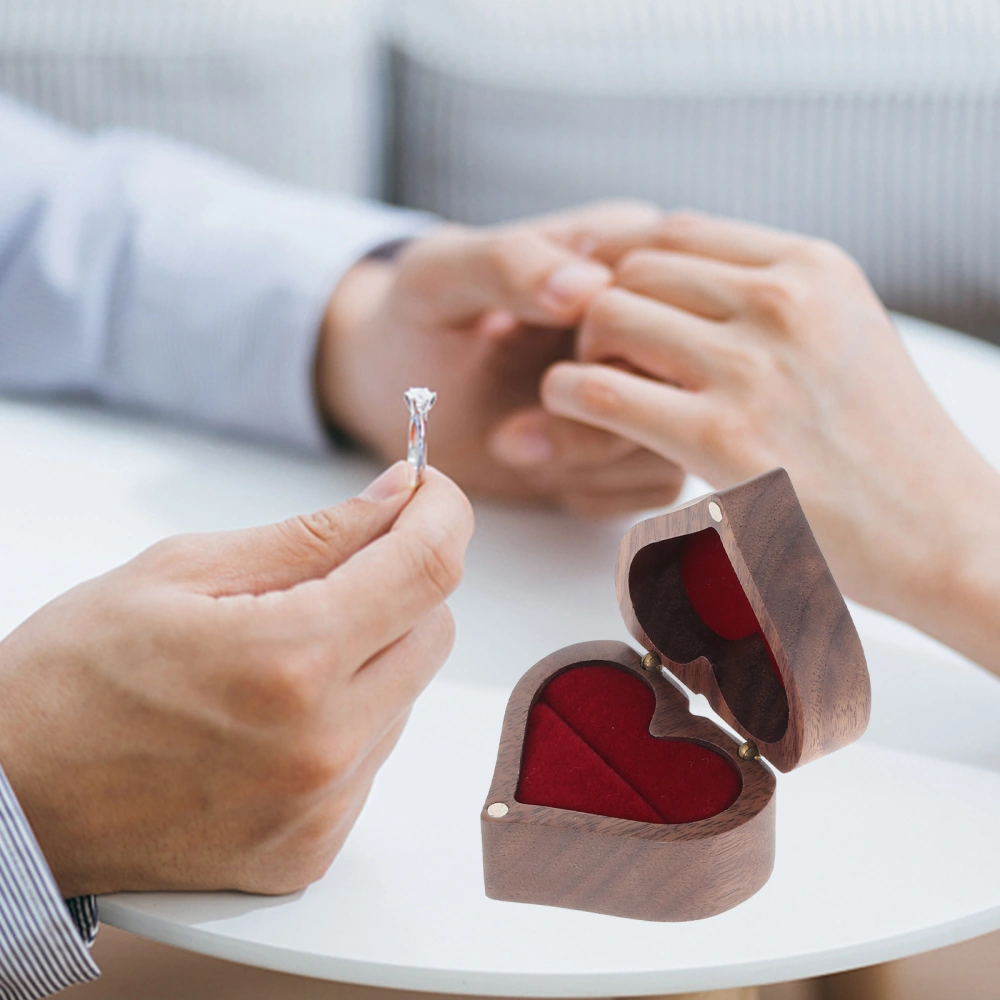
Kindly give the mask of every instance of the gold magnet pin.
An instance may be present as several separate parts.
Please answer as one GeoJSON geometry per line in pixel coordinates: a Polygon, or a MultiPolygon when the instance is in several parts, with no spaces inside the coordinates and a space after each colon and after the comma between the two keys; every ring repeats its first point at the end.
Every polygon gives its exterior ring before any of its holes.
{"type": "Polygon", "coordinates": [[[654,672],[660,670],[662,663],[658,655],[652,652],[648,652],[642,659],[641,664],[644,669],[654,672]]]}

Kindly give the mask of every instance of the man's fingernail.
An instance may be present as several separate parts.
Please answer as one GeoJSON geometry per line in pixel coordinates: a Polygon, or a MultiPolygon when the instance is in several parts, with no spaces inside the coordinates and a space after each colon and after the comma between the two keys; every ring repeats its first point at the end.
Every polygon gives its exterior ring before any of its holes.
{"type": "Polygon", "coordinates": [[[564,265],[553,272],[546,283],[543,296],[560,307],[579,302],[589,297],[611,282],[611,273],[609,269],[598,263],[580,261],[564,265]]]}
{"type": "Polygon", "coordinates": [[[551,439],[543,433],[532,431],[501,433],[493,439],[493,450],[499,459],[510,464],[527,466],[543,464],[554,456],[554,448],[551,439]]]}
{"type": "Polygon", "coordinates": [[[411,490],[413,486],[409,463],[402,461],[398,461],[383,472],[359,494],[362,498],[374,501],[384,501],[402,492],[411,490]]]}

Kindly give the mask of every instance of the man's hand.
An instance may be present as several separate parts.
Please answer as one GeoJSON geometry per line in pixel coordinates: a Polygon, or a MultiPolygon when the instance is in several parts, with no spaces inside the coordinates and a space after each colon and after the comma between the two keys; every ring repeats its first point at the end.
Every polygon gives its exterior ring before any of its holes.
{"type": "Polygon", "coordinates": [[[496,496],[560,503],[582,513],[602,514],[666,504],[675,498],[684,477],[674,465],[623,438],[547,414],[540,406],[538,388],[541,375],[554,360],[571,356],[573,333],[592,297],[611,283],[611,270],[586,256],[593,246],[660,217],[654,209],[638,203],[608,203],[528,222],[490,229],[443,227],[407,247],[395,262],[364,261],[345,277],[331,302],[318,361],[319,395],[333,423],[384,458],[397,455],[405,434],[405,412],[400,401],[408,385],[427,385],[440,393],[433,415],[432,460],[466,488],[496,496]]]}
{"type": "Polygon", "coordinates": [[[576,362],[554,364],[543,381],[542,396],[549,413],[622,435],[722,487],[779,465],[787,469],[838,582],[849,595],[922,626],[981,660],[998,665],[995,622],[998,575],[983,562],[983,512],[1000,503],[1000,481],[942,410],[911,362],[887,314],[853,259],[829,243],[752,225],[682,213],[641,231],[607,241],[596,253],[616,267],[616,286],[595,295],[579,333],[576,362]],[[979,625],[968,619],[975,606],[979,625]]]}
{"type": "Polygon", "coordinates": [[[231,889],[269,893],[292,892],[322,875],[345,839],[368,794],[374,775],[399,737],[412,703],[449,654],[454,626],[444,600],[458,582],[473,522],[467,500],[449,480],[432,469],[414,494],[403,462],[390,469],[360,497],[328,510],[258,529],[169,539],[120,568],[74,589],[39,611],[0,644],[0,759],[64,895],[158,889],[231,889]]]}

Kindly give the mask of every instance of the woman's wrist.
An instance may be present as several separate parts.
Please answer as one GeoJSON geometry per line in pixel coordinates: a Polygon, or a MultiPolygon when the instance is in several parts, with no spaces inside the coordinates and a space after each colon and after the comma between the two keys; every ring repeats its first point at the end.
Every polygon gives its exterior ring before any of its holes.
{"type": "Polygon", "coordinates": [[[954,480],[950,506],[945,515],[929,515],[924,524],[925,540],[934,539],[933,554],[925,566],[911,570],[908,579],[898,581],[896,597],[900,607],[891,611],[1000,676],[1000,475],[976,454],[974,468],[966,468],[967,475],[954,480]]]}

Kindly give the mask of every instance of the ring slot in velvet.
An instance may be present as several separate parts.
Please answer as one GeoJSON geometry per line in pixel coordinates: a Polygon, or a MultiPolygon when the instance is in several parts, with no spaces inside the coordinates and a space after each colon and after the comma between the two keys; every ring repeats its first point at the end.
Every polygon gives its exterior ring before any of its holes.
{"type": "Polygon", "coordinates": [[[556,806],[602,815],[660,823],[684,823],[706,818],[730,807],[742,789],[739,773],[728,758],[708,746],[677,738],[654,738],[648,730],[655,711],[655,696],[647,681],[611,664],[580,664],[555,676],[546,684],[529,714],[516,799],[525,803],[556,806]]]}

